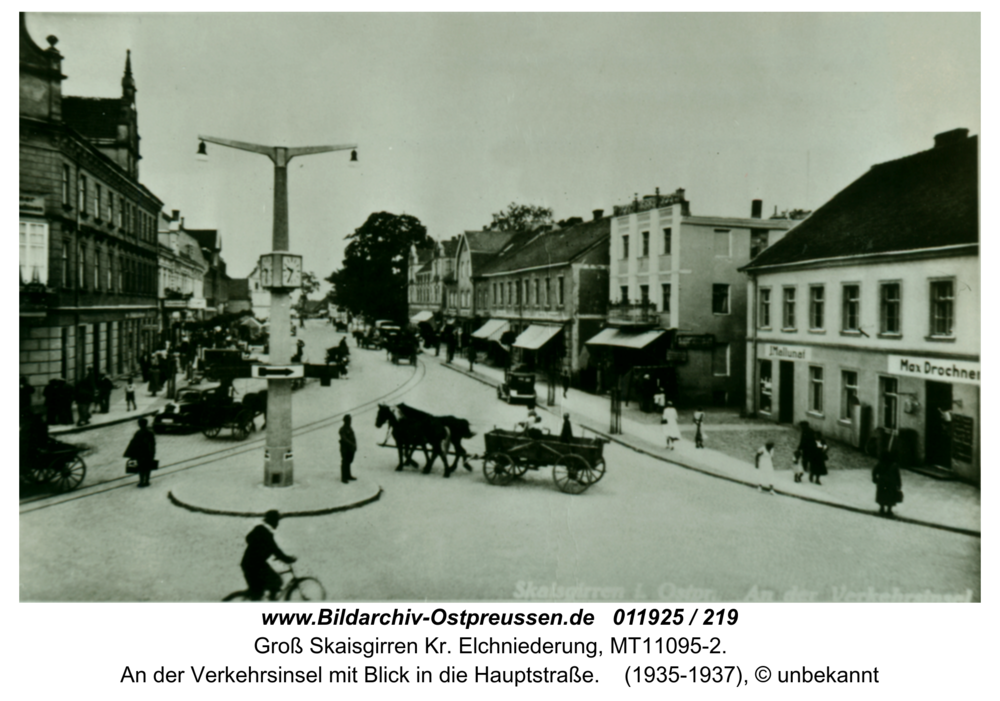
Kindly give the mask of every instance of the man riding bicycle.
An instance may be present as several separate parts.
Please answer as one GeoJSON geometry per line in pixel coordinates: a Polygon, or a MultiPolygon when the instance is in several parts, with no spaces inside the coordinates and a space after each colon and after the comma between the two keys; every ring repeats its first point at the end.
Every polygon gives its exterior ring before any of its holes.
{"type": "Polygon", "coordinates": [[[261,600],[266,589],[269,594],[269,600],[275,601],[282,586],[281,577],[269,566],[268,559],[272,556],[286,563],[294,563],[297,558],[285,554],[277,545],[274,534],[281,517],[278,511],[270,510],[265,514],[263,523],[256,526],[246,537],[247,547],[242,558],[241,565],[248,588],[249,598],[254,601],[261,600]]]}

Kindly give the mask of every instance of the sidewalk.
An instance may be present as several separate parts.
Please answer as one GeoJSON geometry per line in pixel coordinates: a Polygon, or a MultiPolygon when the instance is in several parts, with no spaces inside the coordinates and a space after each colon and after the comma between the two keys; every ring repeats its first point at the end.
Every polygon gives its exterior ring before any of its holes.
{"type": "MultiPolygon", "coordinates": [[[[755,448],[768,440],[780,439],[780,443],[787,444],[798,440],[798,433],[791,427],[751,420],[712,425],[705,429],[707,443],[729,431],[746,447],[747,461],[710,448],[696,449],[693,444],[694,426],[681,427],[685,437],[674,450],[666,450],[657,415],[643,413],[633,406],[622,411],[620,435],[609,436],[610,410],[608,398],[573,389],[563,399],[561,387],[557,389],[556,404],[551,407],[546,406],[546,382],[540,381],[535,384],[539,400],[537,406],[559,417],[568,410],[574,426],[581,426],[596,434],[654,458],[730,481],[756,486],[756,472],[750,459],[755,448]]],[[[976,487],[964,483],[941,481],[903,470],[904,503],[894,508],[897,521],[934,527],[976,536],[980,536],[980,492],[976,487]]],[[[849,510],[878,516],[870,473],[871,459],[852,450],[850,464],[865,464],[869,469],[832,469],[821,485],[810,484],[805,476],[802,482],[796,483],[789,465],[777,461],[774,488],[779,494],[849,510]]],[[[449,368],[492,386],[500,385],[504,370],[477,364],[470,374],[467,361],[456,358],[449,368]]]]}
{"type": "MultiPolygon", "coordinates": [[[[107,426],[134,420],[157,413],[169,402],[165,386],[154,397],[148,393],[148,384],[137,377],[135,397],[136,409],[128,410],[125,395],[126,379],[120,378],[115,380],[117,387],[112,391],[108,413],[93,413],[89,425],[77,426],[73,424],[49,426],[49,435],[55,436],[79,433],[107,426]]],[[[178,373],[176,382],[178,390],[188,385],[182,373],[178,373]]],[[[208,386],[213,383],[203,382],[201,386],[208,386]]],[[[76,406],[74,402],[74,415],[76,415],[76,406]]]]}

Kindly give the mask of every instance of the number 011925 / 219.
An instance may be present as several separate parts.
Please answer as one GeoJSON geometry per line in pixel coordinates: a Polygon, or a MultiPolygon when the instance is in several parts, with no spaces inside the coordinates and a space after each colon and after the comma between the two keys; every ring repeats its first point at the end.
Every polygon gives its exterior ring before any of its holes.
{"type": "Polygon", "coordinates": [[[697,623],[707,626],[712,625],[735,625],[738,620],[738,611],[734,609],[696,609],[687,616],[684,608],[670,609],[672,608],[648,609],[617,609],[614,614],[613,621],[615,625],[690,625],[697,623]]]}

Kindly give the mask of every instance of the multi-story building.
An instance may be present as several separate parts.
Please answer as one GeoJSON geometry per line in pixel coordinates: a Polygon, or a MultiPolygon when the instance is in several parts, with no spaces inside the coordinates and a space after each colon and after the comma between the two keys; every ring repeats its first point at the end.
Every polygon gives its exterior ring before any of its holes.
{"type": "Polygon", "coordinates": [[[159,283],[158,290],[162,314],[161,330],[165,339],[176,341],[172,330],[187,321],[202,320],[206,307],[204,292],[204,278],[208,270],[208,264],[203,256],[199,242],[186,232],[178,210],[173,210],[169,216],[162,212],[158,219],[159,223],[159,283]]]}
{"type": "Polygon", "coordinates": [[[508,337],[514,355],[513,362],[550,373],[568,370],[575,374],[587,368],[589,353],[582,342],[598,333],[606,314],[610,223],[601,210],[595,210],[593,220],[586,222],[579,218],[571,219],[552,229],[545,227],[515,235],[474,275],[476,311],[486,322],[473,332],[473,337],[499,341],[508,337]]]}
{"type": "Polygon", "coordinates": [[[422,248],[411,247],[408,265],[408,315],[412,324],[417,325],[428,324],[435,328],[440,328],[444,322],[446,314],[455,315],[458,309],[456,292],[457,279],[455,273],[455,255],[459,241],[459,235],[445,241],[435,241],[431,246],[422,248]]]}
{"type": "Polygon", "coordinates": [[[455,256],[454,304],[449,307],[453,322],[461,331],[460,338],[464,345],[474,331],[482,326],[484,306],[484,302],[475,295],[474,281],[481,272],[507,245],[515,239],[515,233],[495,230],[482,230],[480,231],[467,231],[459,236],[455,256]]]}
{"type": "Polygon", "coordinates": [[[788,219],[761,219],[762,202],[754,200],[750,218],[692,215],[682,188],[672,194],[648,196],[641,201],[615,207],[611,225],[610,301],[606,328],[588,341],[600,371],[600,389],[617,386],[633,398],[659,381],[671,400],[683,405],[707,404],[726,405],[742,403],[744,386],[746,315],[746,277],[738,270],[798,222],[788,219]]]}
{"type": "Polygon", "coordinates": [[[121,98],[91,98],[63,96],[62,56],[55,47],[58,40],[50,35],[47,49],[40,48],[29,36],[22,12],[19,37],[20,131],[19,138],[20,242],[20,371],[36,387],[61,376],[72,382],[84,377],[88,367],[113,376],[135,370],[140,355],[153,349],[158,341],[157,267],[158,261],[157,220],[163,202],[139,182],[139,137],[137,129],[136,84],[132,74],[130,55],[126,52],[121,98]]]}
{"type": "Polygon", "coordinates": [[[229,280],[226,263],[222,256],[222,237],[217,229],[185,229],[187,233],[197,241],[201,247],[203,257],[209,266],[205,275],[203,283],[204,296],[206,300],[206,318],[225,312],[228,299],[229,285],[229,280]]]}
{"type": "Polygon", "coordinates": [[[750,277],[747,355],[747,410],[783,423],[807,421],[825,435],[860,446],[878,428],[886,449],[890,439],[903,464],[935,466],[969,481],[978,482],[980,473],[980,312],[978,140],[963,129],[937,135],[933,149],[874,166],[745,268],[750,277]]]}

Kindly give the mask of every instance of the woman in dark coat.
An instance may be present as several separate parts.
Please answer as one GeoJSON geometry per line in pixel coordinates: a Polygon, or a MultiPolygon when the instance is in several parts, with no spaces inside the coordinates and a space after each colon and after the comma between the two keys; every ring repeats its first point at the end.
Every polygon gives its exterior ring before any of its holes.
{"type": "Polygon", "coordinates": [[[137,462],[139,479],[138,488],[150,486],[150,473],[155,467],[155,456],[156,452],[155,435],[149,428],[146,418],[140,418],[138,422],[139,428],[133,436],[123,456],[137,462]]]}
{"type": "Polygon", "coordinates": [[[823,438],[821,433],[816,432],[811,455],[808,453],[803,453],[803,460],[806,460],[806,455],[810,455],[808,466],[810,483],[811,481],[818,485],[822,484],[820,478],[828,473],[826,465],[827,459],[828,447],[823,438]]]}
{"type": "Polygon", "coordinates": [[[890,456],[886,455],[874,466],[872,473],[872,479],[876,486],[876,501],[879,505],[879,514],[890,517],[894,516],[891,508],[900,502],[902,494],[901,487],[901,477],[898,465],[890,456]]]}

